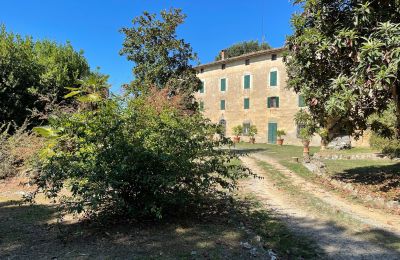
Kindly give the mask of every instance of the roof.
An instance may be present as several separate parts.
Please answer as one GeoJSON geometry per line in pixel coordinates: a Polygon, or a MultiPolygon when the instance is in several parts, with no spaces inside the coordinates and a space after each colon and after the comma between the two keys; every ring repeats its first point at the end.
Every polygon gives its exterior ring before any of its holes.
{"type": "Polygon", "coordinates": [[[212,65],[224,64],[240,60],[254,57],[261,56],[266,54],[270,54],[277,53],[287,50],[286,49],[285,47],[279,47],[281,48],[277,48],[271,49],[258,51],[249,53],[239,56],[229,58],[208,63],[202,64],[199,65],[195,67],[195,69],[199,69],[207,67],[214,66],[212,65]]]}

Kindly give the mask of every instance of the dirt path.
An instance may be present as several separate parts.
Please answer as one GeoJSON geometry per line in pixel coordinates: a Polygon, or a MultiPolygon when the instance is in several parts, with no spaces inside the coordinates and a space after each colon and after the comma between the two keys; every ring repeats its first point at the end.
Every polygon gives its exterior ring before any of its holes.
{"type": "Polygon", "coordinates": [[[321,249],[326,253],[329,258],[336,259],[400,259],[400,253],[385,248],[365,240],[362,235],[348,228],[337,223],[327,216],[323,217],[319,214],[314,214],[293,202],[285,191],[278,188],[268,176],[268,174],[263,168],[258,165],[257,160],[264,161],[271,165],[277,170],[289,178],[294,185],[320,199],[325,203],[329,204],[339,212],[340,211],[356,216],[355,218],[373,229],[367,228],[365,233],[375,234],[386,231],[396,234],[400,234],[398,229],[400,228],[399,220],[389,216],[386,218],[379,213],[359,208],[361,206],[349,204],[342,199],[312,184],[307,182],[271,158],[260,154],[252,154],[251,157],[242,157],[243,163],[255,172],[265,178],[261,180],[255,179],[249,179],[242,183],[242,188],[257,197],[266,207],[271,208],[277,212],[281,219],[287,223],[290,229],[297,233],[305,235],[315,240],[321,249]],[[387,224],[387,221],[394,221],[389,223],[394,225],[387,224]],[[367,216],[367,212],[372,215],[367,216]]]}

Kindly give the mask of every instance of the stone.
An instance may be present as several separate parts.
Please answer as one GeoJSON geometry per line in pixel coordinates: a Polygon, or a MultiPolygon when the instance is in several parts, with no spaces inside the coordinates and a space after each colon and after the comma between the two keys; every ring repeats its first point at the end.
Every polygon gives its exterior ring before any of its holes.
{"type": "Polygon", "coordinates": [[[246,249],[250,249],[253,247],[247,242],[243,242],[245,243],[241,242],[240,241],[240,245],[244,248],[246,249]]]}
{"type": "Polygon", "coordinates": [[[344,136],[340,136],[333,138],[334,139],[328,144],[328,148],[337,150],[350,149],[351,147],[351,140],[350,136],[346,135],[342,135],[344,136]]]}

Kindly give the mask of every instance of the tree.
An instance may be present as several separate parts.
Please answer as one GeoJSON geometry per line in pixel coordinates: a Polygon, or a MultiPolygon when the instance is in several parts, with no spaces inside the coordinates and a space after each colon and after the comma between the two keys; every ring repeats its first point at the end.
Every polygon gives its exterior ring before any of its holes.
{"type": "Polygon", "coordinates": [[[51,98],[60,101],[67,92],[66,87],[74,85],[76,80],[88,74],[89,68],[87,61],[83,56],[82,52],[76,52],[69,43],[62,46],[47,40],[34,42],[31,37],[21,37],[20,35],[7,32],[5,26],[0,26],[0,123],[5,123],[13,121],[18,125],[21,125],[27,117],[31,116],[34,110],[42,111],[51,98]]]}
{"type": "Polygon", "coordinates": [[[105,215],[120,215],[134,217],[164,217],[170,213],[175,214],[186,210],[226,191],[235,189],[237,180],[251,174],[246,168],[230,162],[238,157],[230,149],[226,149],[230,142],[227,138],[211,138],[217,134],[221,134],[220,129],[217,125],[212,124],[199,113],[189,114],[184,113],[178,96],[170,97],[167,90],[150,89],[148,94],[137,97],[127,97],[123,101],[116,98],[102,99],[95,110],[87,109],[51,118],[51,128],[35,128],[48,137],[48,143],[36,162],[37,175],[32,181],[38,188],[37,192],[43,192],[49,197],[60,201],[62,207],[66,212],[85,213],[90,216],[105,215]],[[70,191],[65,194],[64,189],[70,191]]]}
{"type": "Polygon", "coordinates": [[[350,0],[295,0],[294,4],[301,4],[304,12],[293,16],[292,21],[294,32],[287,40],[288,53],[286,63],[288,70],[288,87],[303,95],[308,104],[311,115],[316,125],[329,129],[330,137],[341,132],[358,136],[368,127],[368,117],[375,113],[379,114],[387,109],[392,99],[396,105],[397,128],[396,135],[400,139],[400,81],[399,73],[400,53],[400,2],[383,0],[368,1],[350,0]]]}
{"type": "Polygon", "coordinates": [[[197,107],[194,101],[193,93],[199,89],[201,82],[196,76],[196,72],[190,64],[192,62],[197,60],[197,56],[193,51],[190,45],[182,39],[177,38],[176,31],[177,27],[184,22],[185,17],[179,8],[160,12],[161,19],[157,19],[156,14],[151,14],[145,11],[142,16],[136,17],[133,21],[133,27],[129,28],[124,28],[121,30],[125,35],[125,39],[120,54],[126,56],[129,61],[133,61],[135,65],[133,72],[135,79],[128,87],[128,91],[137,95],[146,93],[154,86],[160,89],[166,88],[170,90],[170,95],[180,95],[187,108],[194,109],[197,107]]]}
{"type": "MultiPolygon", "coordinates": [[[[243,55],[252,52],[264,50],[271,49],[271,46],[267,43],[261,43],[261,45],[258,41],[252,40],[250,41],[244,41],[233,45],[225,49],[225,58],[229,58],[243,55]]],[[[221,53],[219,53],[216,57],[215,59],[216,61],[221,60],[221,53]]]]}

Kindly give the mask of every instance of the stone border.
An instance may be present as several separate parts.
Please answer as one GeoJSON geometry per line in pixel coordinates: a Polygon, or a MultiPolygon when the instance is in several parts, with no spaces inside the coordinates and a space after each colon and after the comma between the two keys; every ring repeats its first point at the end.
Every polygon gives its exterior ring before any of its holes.
{"type": "Polygon", "coordinates": [[[347,191],[352,195],[363,200],[363,201],[371,203],[378,207],[383,207],[395,212],[396,214],[400,214],[400,202],[391,200],[389,201],[383,198],[364,194],[359,191],[355,186],[350,183],[343,182],[332,178],[326,174],[326,167],[324,163],[318,159],[314,158],[307,163],[303,162],[302,164],[309,170],[313,173],[323,178],[329,182],[333,187],[347,191]]]}
{"type": "Polygon", "coordinates": [[[342,154],[338,153],[326,154],[315,153],[313,156],[314,159],[319,160],[356,160],[371,159],[376,160],[387,159],[391,159],[391,158],[383,154],[379,153],[370,153],[350,154],[342,154]]]}

